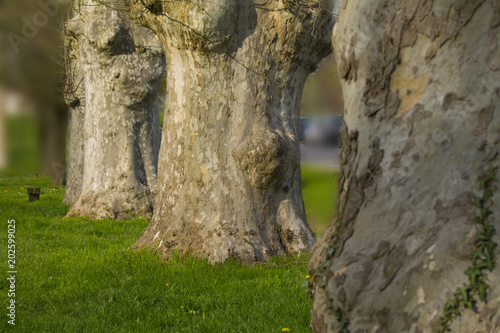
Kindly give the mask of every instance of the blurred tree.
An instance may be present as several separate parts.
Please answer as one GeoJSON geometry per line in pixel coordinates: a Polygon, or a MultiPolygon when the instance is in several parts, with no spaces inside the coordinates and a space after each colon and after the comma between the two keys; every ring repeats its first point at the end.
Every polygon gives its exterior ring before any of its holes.
{"type": "Polygon", "coordinates": [[[141,0],[128,2],[131,16],[154,31],[162,42],[169,69],[167,83],[167,105],[159,163],[158,192],[154,216],[146,231],[136,245],[153,247],[167,256],[174,250],[186,251],[190,248],[213,261],[223,261],[233,256],[252,262],[280,255],[308,250],[314,242],[314,235],[306,222],[301,194],[300,153],[298,134],[301,95],[307,77],[330,52],[330,39],[333,22],[333,15],[325,6],[327,1],[308,0],[260,2],[248,0],[199,1],[149,1],[146,6],[141,0]]]}
{"type": "Polygon", "coordinates": [[[82,35],[80,26],[84,23],[79,21],[81,18],[82,4],[82,0],[78,0],[73,2],[73,18],[67,22],[65,43],[66,53],[66,74],[65,101],[69,109],[68,141],[67,148],[67,176],[65,196],[63,202],[69,204],[74,203],[78,198],[81,192],[83,182],[84,168],[84,149],[85,139],[84,135],[85,105],[85,97],[84,76],[83,67],[81,61],[81,51],[79,39],[82,35]]]}
{"type": "Polygon", "coordinates": [[[309,76],[304,87],[301,105],[301,115],[305,116],[312,115],[316,115],[324,113],[334,113],[339,114],[342,112],[343,102],[342,91],[340,81],[334,56],[332,55],[324,59],[319,65],[317,70],[309,76]]]}
{"type": "MultiPolygon", "coordinates": [[[[5,90],[5,85],[2,78],[5,76],[5,52],[0,52],[0,169],[4,169],[7,165],[7,155],[6,132],[5,128],[6,124],[5,109],[5,95],[4,88],[5,90]]],[[[6,37],[4,32],[5,30],[5,2],[7,0],[0,0],[0,50],[5,50],[7,43],[6,37]]]]}
{"type": "Polygon", "coordinates": [[[40,148],[42,160],[42,169],[45,174],[53,178],[54,184],[64,184],[65,145],[67,116],[67,108],[64,102],[65,60],[63,42],[63,23],[68,17],[68,7],[54,2],[57,6],[47,6],[48,1],[34,2],[30,0],[20,0],[18,1],[4,1],[0,4],[1,8],[0,13],[2,42],[4,49],[2,53],[1,62],[5,69],[0,74],[0,79],[4,85],[23,94],[26,99],[30,99],[35,106],[40,128],[40,148]]]}
{"type": "MultiPolygon", "coordinates": [[[[152,200],[155,192],[160,135],[158,93],[165,73],[165,59],[157,37],[148,29],[130,22],[121,1],[106,2],[86,0],[77,14],[67,25],[71,35],[69,48],[72,59],[68,72],[73,70],[73,83],[68,85],[76,93],[72,96],[74,113],[78,113],[84,99],[84,117],[75,119],[76,124],[83,120],[83,157],[78,155],[82,146],[78,139],[82,134],[72,127],[74,137],[70,141],[70,147],[78,158],[74,165],[76,174],[81,169],[79,164],[83,159],[83,175],[80,194],[71,207],[68,216],[84,216],[94,218],[123,218],[147,216],[152,212],[152,200]],[[83,85],[78,84],[83,77],[83,85]]],[[[68,197],[67,202],[75,198],[68,197]]]]}
{"type": "MultiPolygon", "coordinates": [[[[3,89],[4,89],[2,85],[0,85],[0,170],[5,168],[7,165],[7,158],[6,135],[6,129],[5,131],[6,121],[5,112],[4,93],[3,89]]],[[[1,68],[1,63],[0,66],[1,68]]]]}
{"type": "Polygon", "coordinates": [[[500,269],[493,266],[498,250],[494,248],[500,239],[494,230],[500,230],[500,196],[497,188],[500,172],[493,167],[500,162],[500,1],[471,0],[465,1],[447,0],[431,1],[366,0],[362,1],[345,1],[333,36],[333,45],[344,92],[344,126],[338,217],[315,245],[310,266],[313,285],[312,329],[317,332],[498,332],[500,328],[500,269]]]}

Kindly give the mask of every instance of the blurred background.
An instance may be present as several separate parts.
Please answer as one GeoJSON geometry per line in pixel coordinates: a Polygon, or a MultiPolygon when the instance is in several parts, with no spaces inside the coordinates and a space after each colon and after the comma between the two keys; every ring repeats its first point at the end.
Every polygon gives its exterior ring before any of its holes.
{"type": "MultiPolygon", "coordinates": [[[[42,175],[52,178],[54,185],[63,185],[66,160],[66,150],[67,128],[69,112],[64,100],[64,94],[66,83],[65,67],[68,62],[64,47],[64,22],[69,18],[69,0],[0,0],[0,168],[2,174],[31,175],[42,175]]],[[[303,96],[300,135],[302,146],[304,164],[317,164],[334,169],[338,163],[338,148],[341,144],[339,134],[341,127],[342,94],[333,56],[329,56],[320,65],[317,71],[310,75],[305,87],[303,96]]]]}
{"type": "Polygon", "coordinates": [[[4,173],[19,174],[43,174],[52,178],[55,184],[64,184],[65,145],[68,114],[64,100],[65,74],[65,56],[63,32],[63,23],[69,16],[67,0],[50,1],[18,0],[14,1],[0,0],[0,167],[4,173]]]}

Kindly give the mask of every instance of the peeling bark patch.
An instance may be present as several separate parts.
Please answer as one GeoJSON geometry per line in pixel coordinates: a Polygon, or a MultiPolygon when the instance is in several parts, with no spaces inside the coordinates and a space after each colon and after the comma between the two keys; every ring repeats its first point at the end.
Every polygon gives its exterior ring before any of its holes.
{"type": "Polygon", "coordinates": [[[390,309],[386,307],[385,307],[382,309],[377,311],[376,314],[377,320],[379,324],[383,327],[384,327],[389,323],[390,317],[390,309]]]}
{"type": "Polygon", "coordinates": [[[495,104],[491,103],[489,106],[481,110],[478,115],[477,122],[476,126],[473,131],[473,135],[476,137],[483,135],[485,135],[487,131],[487,129],[493,119],[495,108],[495,104]]]}
{"type": "Polygon", "coordinates": [[[403,263],[406,258],[406,250],[404,246],[400,246],[390,251],[385,262],[383,269],[383,280],[379,288],[380,291],[382,291],[387,288],[387,287],[394,279],[397,273],[401,268],[403,263]]]}
{"type": "Polygon", "coordinates": [[[372,70],[367,76],[365,80],[365,88],[362,97],[363,101],[367,107],[365,113],[366,116],[370,117],[376,115],[381,110],[385,108],[389,93],[387,88],[389,87],[391,78],[390,76],[399,61],[399,50],[393,45],[393,41],[391,37],[386,35],[379,42],[378,46],[380,53],[385,55],[384,57],[380,57],[380,66],[372,70]]]}
{"type": "MultiPolygon", "coordinates": [[[[367,166],[362,175],[358,177],[354,174],[345,175],[349,178],[341,180],[341,184],[347,181],[347,193],[341,193],[341,197],[339,203],[339,208],[340,214],[338,218],[342,223],[342,233],[339,238],[340,251],[336,251],[336,256],[342,254],[343,243],[352,236],[353,230],[352,220],[354,221],[362,205],[367,198],[367,194],[374,195],[376,189],[372,188],[375,183],[377,177],[382,174],[382,169],[380,165],[384,155],[384,151],[380,149],[380,138],[374,138],[370,145],[371,154],[367,166]]],[[[356,141],[351,142],[347,145],[352,149],[351,145],[357,145],[357,139],[357,134],[351,135],[356,141]]],[[[350,157],[355,159],[355,156],[350,157]]]]}
{"type": "Polygon", "coordinates": [[[447,219],[445,220],[457,218],[463,216],[472,211],[471,198],[471,192],[462,192],[456,197],[450,205],[444,205],[441,200],[437,199],[434,209],[436,212],[438,219],[447,219]]]}
{"type": "Polygon", "coordinates": [[[415,76],[409,66],[397,66],[392,76],[391,83],[391,90],[393,95],[397,91],[404,92],[401,97],[401,103],[396,108],[398,118],[409,112],[420,100],[423,92],[429,81],[429,77],[425,75],[415,76]]]}
{"type": "Polygon", "coordinates": [[[389,93],[387,96],[387,100],[385,104],[385,107],[381,115],[381,119],[394,117],[398,112],[398,108],[400,107],[401,101],[399,97],[399,91],[394,91],[396,92],[389,93]]]}
{"type": "Polygon", "coordinates": [[[493,13],[494,13],[491,19],[490,25],[490,29],[493,29],[498,27],[499,25],[500,27],[500,2],[497,0],[496,3],[495,8],[494,6],[493,13]]]}
{"type": "Polygon", "coordinates": [[[339,75],[348,82],[355,81],[357,80],[357,72],[359,64],[359,60],[356,57],[355,52],[355,48],[357,40],[357,35],[355,35],[351,38],[350,43],[351,47],[349,52],[347,55],[341,54],[338,69],[339,67],[339,75]]]}
{"type": "Polygon", "coordinates": [[[410,118],[412,122],[416,122],[424,120],[432,117],[433,113],[431,111],[425,110],[424,111],[424,106],[421,104],[416,104],[415,106],[410,113],[410,118]]]}
{"type": "Polygon", "coordinates": [[[450,92],[446,94],[443,100],[442,107],[446,112],[450,107],[454,101],[461,100],[455,93],[451,92],[450,92]]]}

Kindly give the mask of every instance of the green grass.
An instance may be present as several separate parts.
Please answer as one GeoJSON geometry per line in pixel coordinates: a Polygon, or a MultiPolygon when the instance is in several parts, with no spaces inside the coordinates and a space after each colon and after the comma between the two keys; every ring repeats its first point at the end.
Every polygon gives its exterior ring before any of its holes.
{"type": "Polygon", "coordinates": [[[2,175],[19,175],[32,174],[38,172],[40,168],[39,153],[39,147],[37,142],[39,138],[38,126],[35,118],[28,115],[21,116],[6,116],[6,123],[7,151],[8,170],[2,170],[2,175]]]}
{"type": "Polygon", "coordinates": [[[303,188],[302,192],[305,205],[307,219],[311,227],[317,236],[323,232],[327,225],[331,222],[336,210],[337,200],[337,172],[335,172],[310,166],[302,166],[302,172],[303,188]]]}
{"type": "MultiPolygon", "coordinates": [[[[6,311],[0,318],[0,331],[38,332],[280,332],[285,326],[293,332],[309,332],[310,299],[301,286],[307,273],[306,263],[309,259],[307,253],[298,258],[274,259],[270,264],[248,267],[236,262],[214,265],[192,256],[181,258],[176,256],[166,263],[148,251],[133,251],[129,249],[148,225],[144,220],[122,221],[89,221],[77,218],[63,219],[69,207],[61,203],[64,193],[64,187],[52,187],[49,179],[16,176],[20,174],[36,172],[35,126],[18,118],[9,121],[9,151],[11,167],[0,176],[0,254],[0,305],[5,309],[8,303],[7,258],[7,220],[16,219],[16,308],[16,327],[9,326],[6,311]],[[26,189],[30,186],[42,187],[41,202],[28,203],[26,189]]],[[[335,209],[336,176],[333,172],[304,167],[302,173],[304,184],[303,191],[307,217],[314,231],[319,234],[330,221],[335,209]]]]}
{"type": "Polygon", "coordinates": [[[160,125],[162,129],[163,127],[163,126],[165,114],[164,112],[160,112],[160,125]]]}
{"type": "MultiPolygon", "coordinates": [[[[69,207],[61,203],[65,188],[51,187],[49,179],[11,176],[0,178],[1,253],[0,260],[0,302],[6,314],[8,284],[6,279],[7,219],[16,219],[17,280],[16,285],[16,298],[17,312],[15,329],[9,325],[5,313],[0,318],[0,331],[38,332],[280,332],[285,326],[293,332],[309,332],[310,299],[301,286],[307,273],[306,262],[309,255],[303,255],[299,258],[276,259],[270,264],[248,267],[236,262],[214,265],[191,256],[164,261],[147,251],[134,251],[129,248],[143,232],[148,222],[142,220],[126,221],[89,221],[77,218],[63,219],[69,207]],[[28,203],[26,191],[27,186],[42,187],[41,202],[28,203]],[[298,261],[301,265],[289,264],[298,261]],[[192,309],[197,314],[189,314],[192,309]]],[[[308,183],[304,191],[310,195],[312,183],[308,183]]]]}

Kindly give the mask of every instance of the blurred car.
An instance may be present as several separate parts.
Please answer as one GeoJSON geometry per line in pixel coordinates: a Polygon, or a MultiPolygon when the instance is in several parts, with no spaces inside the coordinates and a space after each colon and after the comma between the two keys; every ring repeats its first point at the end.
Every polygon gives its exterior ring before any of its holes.
{"type": "Polygon", "coordinates": [[[310,119],[308,124],[304,131],[304,143],[312,145],[340,145],[340,134],[342,126],[342,118],[337,115],[329,115],[310,119]]]}
{"type": "Polygon", "coordinates": [[[304,140],[304,134],[306,129],[309,122],[309,118],[305,117],[300,117],[299,137],[300,142],[303,142],[304,140]]]}

